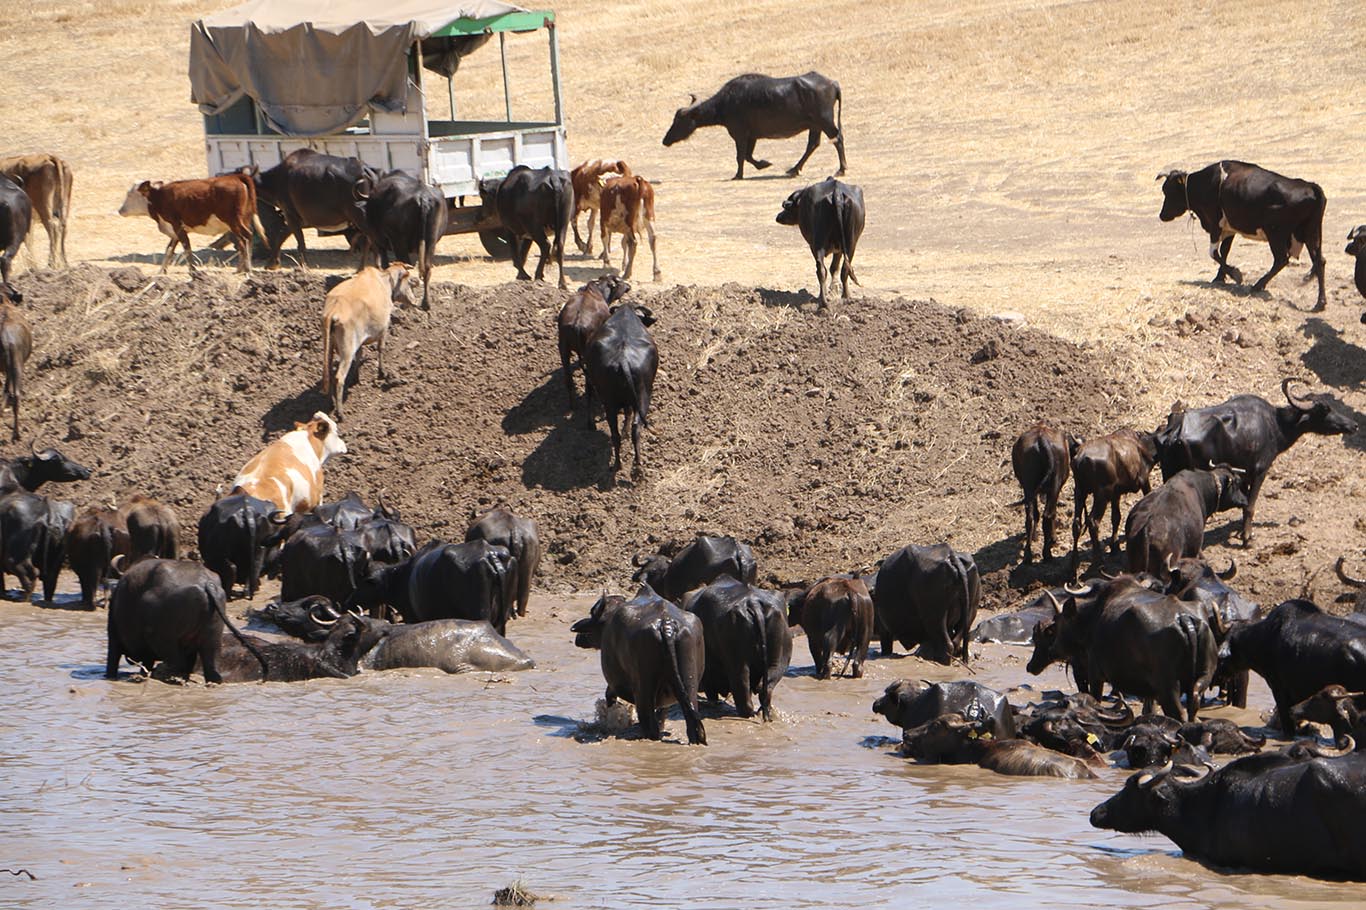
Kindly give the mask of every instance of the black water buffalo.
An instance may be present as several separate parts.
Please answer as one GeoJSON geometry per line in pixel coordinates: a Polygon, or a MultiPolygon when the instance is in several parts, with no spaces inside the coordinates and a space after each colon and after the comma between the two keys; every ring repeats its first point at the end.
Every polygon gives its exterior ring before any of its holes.
{"type": "Polygon", "coordinates": [[[394,607],[407,624],[436,619],[487,620],[500,635],[506,635],[506,625],[514,608],[512,593],[517,563],[506,548],[481,541],[458,544],[432,541],[411,557],[394,565],[376,568],[362,581],[346,603],[347,608],[364,607],[375,608],[384,604],[394,607]]]}
{"type": "MultiPolygon", "coordinates": [[[[1259,605],[1243,597],[1225,583],[1236,576],[1238,566],[1231,559],[1229,568],[1219,573],[1201,559],[1188,558],[1175,560],[1170,571],[1171,579],[1165,592],[1181,600],[1199,604],[1203,609],[1221,647],[1233,625],[1254,620],[1259,609],[1259,605]]],[[[1233,669],[1222,657],[1211,683],[1211,688],[1218,688],[1228,705],[1246,708],[1248,669],[1233,669]]]]}
{"type": "Polygon", "coordinates": [[[280,550],[277,566],[281,582],[281,599],[289,601],[316,594],[328,597],[338,602],[345,602],[371,572],[371,554],[366,546],[363,532],[359,530],[340,531],[329,525],[322,525],[301,530],[289,537],[280,550]]]}
{"type": "Polygon", "coordinates": [[[1157,176],[1165,198],[1159,217],[1167,223],[1190,211],[1197,217],[1210,240],[1209,255],[1220,265],[1213,282],[1222,283],[1227,275],[1241,284],[1242,272],[1226,262],[1235,235],[1268,243],[1274,258],[1271,268],[1253,287],[1260,292],[1291,258],[1298,259],[1301,248],[1307,248],[1312,262],[1310,276],[1318,278],[1318,298],[1315,311],[1326,307],[1322,228],[1326,199],[1318,184],[1283,176],[1248,163],[1224,160],[1192,173],[1175,170],[1157,176]]]}
{"type": "Polygon", "coordinates": [[[1329,615],[1307,600],[1288,600],[1275,607],[1262,620],[1233,627],[1227,639],[1228,663],[1234,668],[1248,668],[1265,678],[1274,698],[1283,737],[1293,735],[1292,707],[1329,685],[1337,684],[1355,692],[1366,689],[1366,627],[1350,620],[1329,615]]]}
{"type": "Polygon", "coordinates": [[[505,547],[517,562],[517,571],[514,579],[513,596],[516,603],[516,615],[525,617],[532,579],[543,554],[537,523],[532,519],[517,517],[506,509],[500,507],[489,511],[468,529],[465,538],[466,542],[485,540],[492,544],[505,547]]]}
{"type": "MultiPolygon", "coordinates": [[[[132,565],[123,575],[110,598],[108,614],[108,650],[105,677],[114,679],[123,656],[151,671],[159,661],[166,665],[158,675],[162,678],[187,678],[198,660],[206,682],[217,683],[223,680],[217,665],[225,625],[250,652],[252,646],[226,617],[224,592],[218,578],[209,569],[192,561],[146,558],[132,565]]],[[[265,657],[258,656],[264,671],[265,657]]]]}
{"type": "Polygon", "coordinates": [[[428,292],[430,275],[437,244],[446,231],[447,221],[446,201],[440,190],[399,170],[393,170],[371,185],[365,177],[355,188],[357,197],[365,202],[365,214],[369,238],[377,245],[382,267],[387,269],[392,261],[411,264],[422,277],[423,285],[422,309],[430,309],[428,292]]]}
{"type": "Polygon", "coordinates": [[[849,282],[859,283],[852,266],[852,260],[865,223],[865,206],[861,187],[842,183],[833,177],[792,193],[785,199],[775,220],[780,224],[798,227],[815,260],[819,291],[819,308],[827,307],[827,283],[833,286],[837,279],[842,286],[842,299],[849,299],[849,282]],[[827,276],[826,256],[831,257],[827,276]]]}
{"type": "Polygon", "coordinates": [[[179,557],[180,522],[174,511],[163,503],[151,498],[135,494],[120,507],[125,517],[130,544],[130,559],[135,560],[144,556],[174,559],[179,557]]]}
{"type": "Polygon", "coordinates": [[[1111,512],[1112,531],[1109,543],[1111,552],[1119,553],[1120,502],[1123,495],[1140,491],[1146,496],[1151,490],[1149,475],[1159,456],[1154,434],[1136,432],[1130,428],[1085,441],[1076,451],[1072,463],[1075,502],[1072,530],[1072,551],[1070,573],[1073,580],[1077,578],[1079,562],[1079,540],[1084,525],[1090,537],[1094,562],[1100,564],[1103,553],[1099,537],[1100,523],[1108,506],[1111,512]],[[1093,500],[1089,511],[1086,502],[1091,496],[1093,500]]]}
{"type": "Polygon", "coordinates": [[[48,448],[41,451],[35,451],[8,461],[0,461],[0,495],[23,490],[34,492],[46,482],[70,482],[89,479],[91,470],[71,460],[55,449],[48,448]]]}
{"type": "Polygon", "coordinates": [[[224,636],[216,666],[224,683],[256,681],[292,682],[318,678],[348,678],[359,673],[359,658],[372,648],[383,634],[371,630],[361,618],[349,615],[340,619],[321,640],[311,643],[269,641],[253,636],[244,635],[239,642],[232,636],[224,636]]]}
{"type": "Polygon", "coordinates": [[[636,556],[632,561],[637,570],[632,577],[632,581],[648,584],[654,592],[667,599],[676,599],[693,590],[726,575],[752,585],[757,577],[757,565],[752,551],[749,546],[729,536],[718,537],[698,535],[695,540],[684,547],[672,558],[659,554],[647,557],[636,556]]]}
{"type": "Polygon", "coordinates": [[[312,516],[319,521],[330,525],[339,530],[354,530],[378,514],[388,517],[388,513],[381,504],[380,509],[373,509],[364,502],[358,493],[351,491],[338,500],[321,503],[311,511],[312,516]]]}
{"type": "Polygon", "coordinates": [[[1034,537],[1039,528],[1042,511],[1042,560],[1050,560],[1055,539],[1057,503],[1062,490],[1070,474],[1071,461],[1080,445],[1080,439],[1041,421],[1023,432],[1013,445],[1011,456],[1013,472],[1022,489],[1025,518],[1024,563],[1032,563],[1034,537]],[[1041,497],[1044,502],[1041,511],[1038,503],[1041,497]]]}
{"type": "Polygon", "coordinates": [[[1356,433],[1357,423],[1334,412],[1323,399],[1307,404],[1291,395],[1288,388],[1294,380],[1288,377],[1281,383],[1288,405],[1276,407],[1258,396],[1241,394],[1221,404],[1203,408],[1173,411],[1157,435],[1163,479],[1169,479],[1181,470],[1219,464],[1242,470],[1248,504],[1244,507],[1242,533],[1244,544],[1250,541],[1257,498],[1268,471],[1279,454],[1287,450],[1305,434],[1338,435],[1356,433]]]}
{"type": "Polygon", "coordinates": [[[1305,721],[1330,725],[1339,747],[1350,737],[1356,749],[1366,749],[1366,692],[1348,692],[1342,685],[1330,685],[1292,707],[1292,717],[1296,725],[1305,721]]]}
{"type": "Polygon", "coordinates": [[[1055,614],[1053,603],[1049,598],[1049,592],[1057,599],[1065,598],[1066,592],[1061,588],[1056,588],[1047,593],[1039,593],[1024,606],[1012,611],[995,615],[981,621],[971,631],[970,640],[976,642],[998,642],[1008,644],[1031,644],[1034,630],[1040,622],[1050,622],[1055,614]]]}
{"type": "Polygon", "coordinates": [[[1023,737],[1049,749],[1082,758],[1090,762],[1099,761],[1099,753],[1116,747],[1118,733],[1128,730],[1135,722],[1133,712],[1121,697],[1111,706],[1085,693],[1064,694],[1054,691],[1041,703],[1025,705],[1017,714],[1017,726],[1023,737]]]}
{"type": "Polygon", "coordinates": [[[705,667],[699,686],[713,703],[725,695],[732,695],[739,717],[752,717],[755,712],[751,695],[757,693],[760,713],[765,721],[772,721],[772,692],[785,674],[791,662],[792,640],[781,595],[724,576],[695,592],[684,601],[684,609],[701,619],[706,654],[705,667]]]}
{"type": "Polygon", "coordinates": [[[992,736],[983,736],[980,726],[955,713],[948,713],[903,732],[902,754],[926,763],[962,764],[971,763],[1001,774],[1019,776],[1048,776],[1066,779],[1092,779],[1096,777],[1085,761],[1042,747],[1022,739],[997,739],[992,736]]]}
{"type": "Polygon", "coordinates": [[[12,418],[12,440],[16,442],[20,439],[19,416],[22,393],[24,368],[33,350],[33,338],[31,326],[23,311],[17,305],[23,298],[5,282],[0,281],[0,371],[3,375],[4,403],[10,407],[12,418]]]}
{"type": "Polygon", "coordinates": [[[1135,833],[1158,832],[1174,841],[1187,856],[1219,866],[1249,869],[1260,872],[1318,875],[1359,880],[1366,879],[1366,753],[1340,755],[1296,747],[1286,751],[1247,756],[1214,771],[1179,767],[1131,775],[1120,792],[1091,811],[1091,824],[1098,828],[1135,833]]]}
{"type": "Polygon", "coordinates": [[[480,181],[481,216],[486,219],[496,216],[511,247],[518,280],[532,280],[524,267],[533,241],[541,252],[534,279],[542,281],[547,263],[553,254],[559,270],[558,287],[567,290],[563,264],[564,245],[574,211],[574,198],[571,178],[567,171],[546,167],[534,171],[525,165],[517,165],[504,178],[487,178],[480,181]],[[548,244],[547,234],[553,239],[548,244]]]}
{"type": "Polygon", "coordinates": [[[945,714],[956,714],[977,725],[980,733],[988,733],[999,740],[1016,737],[1015,713],[1005,695],[973,681],[959,681],[939,683],[902,679],[889,684],[882,695],[874,701],[872,711],[889,719],[891,723],[904,729],[917,727],[945,714]]]}
{"type": "Polygon", "coordinates": [[[877,586],[872,595],[882,655],[891,655],[895,640],[908,649],[920,644],[922,657],[949,665],[955,656],[967,662],[969,633],[974,623],[980,597],[980,579],[976,565],[971,556],[953,550],[945,543],[929,546],[909,545],[886,558],[881,564],[877,586]]]}
{"type": "Polygon", "coordinates": [[[39,579],[42,583],[44,602],[52,602],[58,576],[65,557],[66,534],[75,517],[75,507],[72,503],[57,501],[34,493],[18,492],[0,496],[0,591],[6,574],[17,575],[22,591],[22,599],[30,600],[39,579]]]}
{"type": "MultiPolygon", "coordinates": [[[[567,301],[560,311],[557,320],[557,338],[564,379],[572,408],[575,396],[570,360],[572,355],[578,355],[582,366],[584,352],[591,337],[609,317],[612,304],[630,291],[630,283],[615,275],[606,275],[587,283],[567,301]]],[[[586,391],[585,395],[591,398],[591,392],[586,391]]]]}
{"type": "Polygon", "coordinates": [[[613,472],[621,469],[621,437],[618,427],[618,416],[624,414],[629,421],[634,452],[633,477],[642,475],[640,436],[642,428],[647,427],[654,382],[659,362],[657,346],[640,314],[631,306],[618,306],[592,336],[583,353],[585,380],[585,403],[591,426],[596,424],[592,403],[594,395],[601,401],[610,430],[614,454],[613,472]]]}
{"type": "Polygon", "coordinates": [[[789,602],[789,623],[804,628],[817,679],[828,679],[831,674],[831,657],[837,654],[846,654],[844,666],[838,675],[850,670],[852,678],[862,678],[874,624],[874,610],[871,596],[864,582],[858,577],[832,576],[816,583],[789,602]]]}
{"type": "Polygon", "coordinates": [[[9,283],[13,260],[28,234],[32,220],[32,204],[22,187],[8,176],[0,174],[0,282],[9,283]]]}
{"type": "Polygon", "coordinates": [[[693,95],[689,105],[678,109],[663,142],[666,147],[690,137],[697,128],[717,125],[724,126],[736,145],[737,170],[733,179],[742,180],[746,161],[761,170],[770,166],[770,161],[753,159],[756,140],[786,138],[808,131],[808,148],[787,174],[795,177],[819,144],[822,132],[831,139],[836,149],[840,165],[837,175],[841,176],[847,171],[842,130],[842,98],[839,84],[813,71],[800,76],[775,78],[756,74],[745,74],[729,80],[716,94],[699,103],[693,95]]]}
{"type": "Polygon", "coordinates": [[[269,517],[277,509],[273,503],[244,494],[234,494],[215,501],[206,511],[198,523],[198,546],[202,560],[218,577],[225,593],[230,596],[235,582],[242,582],[249,600],[255,597],[263,567],[267,542],[275,529],[269,517]]]}
{"type": "Polygon", "coordinates": [[[415,530],[410,526],[394,518],[373,517],[355,529],[360,533],[365,548],[369,554],[371,564],[381,563],[392,564],[411,557],[417,550],[415,530]]]}
{"type": "Polygon", "coordinates": [[[81,514],[68,528],[65,549],[67,561],[78,578],[81,589],[81,603],[89,609],[94,609],[96,595],[107,583],[115,557],[129,554],[130,544],[126,522],[123,513],[117,509],[93,508],[81,514]]]}
{"type": "MultiPolygon", "coordinates": [[[[1366,225],[1359,225],[1349,232],[1347,246],[1344,251],[1355,258],[1354,273],[1354,283],[1361,296],[1366,297],[1366,225]]],[[[1366,324],[1366,313],[1362,313],[1361,321],[1366,324]]]]}
{"type": "Polygon", "coordinates": [[[603,596],[592,606],[589,616],[571,625],[577,647],[599,650],[603,675],[607,684],[605,699],[609,706],[620,699],[635,705],[641,728],[646,738],[661,740],[665,706],[677,702],[684,716],[689,744],[706,745],[706,734],[698,709],[698,686],[705,668],[705,650],[701,620],[654,593],[647,584],[629,601],[620,596],[603,596]]]}
{"type": "Polygon", "coordinates": [[[1179,472],[1132,507],[1126,520],[1125,531],[1129,573],[1145,572],[1165,580],[1170,577],[1170,565],[1178,558],[1199,557],[1203,550],[1205,524],[1213,513],[1248,505],[1239,477],[1231,469],[1221,466],[1209,471],[1188,469],[1179,472]]]}
{"type": "Polygon", "coordinates": [[[372,240],[363,202],[355,197],[355,185],[361,180],[378,181],[379,173],[356,158],[332,156],[304,148],[289,152],[278,165],[254,175],[258,206],[269,249],[269,267],[279,268],[280,251],[286,237],[292,233],[297,240],[300,265],[306,268],[303,228],[311,227],[323,232],[345,232],[351,235],[358,233],[372,240]]]}

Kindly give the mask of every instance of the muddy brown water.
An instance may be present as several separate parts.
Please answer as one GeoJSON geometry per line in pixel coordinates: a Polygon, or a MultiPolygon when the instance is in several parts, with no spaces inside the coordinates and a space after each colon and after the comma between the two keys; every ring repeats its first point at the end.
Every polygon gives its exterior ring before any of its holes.
{"type": "MultiPolygon", "coordinates": [[[[865,680],[815,681],[804,638],[795,642],[793,671],[774,693],[779,719],[767,725],[703,707],[710,746],[687,747],[675,712],[662,743],[584,733],[603,690],[597,653],[575,649],[567,629],[592,599],[538,597],[511,636],[538,659],[538,669],[514,675],[394,671],[305,683],[183,687],[102,679],[106,614],[0,604],[0,683],[8,702],[0,727],[0,866],[27,869],[38,879],[0,878],[0,906],[44,908],[111,906],[258,908],[415,908],[486,906],[494,890],[519,879],[558,908],[639,907],[759,908],[900,906],[931,896],[938,906],[969,899],[974,906],[1133,907],[1360,906],[1362,886],[1292,877],[1220,873],[1183,858],[1166,838],[1118,835],[1089,827],[1088,811],[1120,786],[1128,772],[1114,768],[1087,782],[1008,778],[973,767],[920,767],[894,755],[896,729],[869,711],[874,697],[894,677],[955,678],[964,674],[907,657],[871,660],[865,680]]],[[[986,644],[975,656],[975,678],[996,687],[1065,685],[1061,672],[1027,677],[1025,648],[986,644]]],[[[1257,687],[1252,708],[1269,706],[1266,689],[1257,687]]]]}

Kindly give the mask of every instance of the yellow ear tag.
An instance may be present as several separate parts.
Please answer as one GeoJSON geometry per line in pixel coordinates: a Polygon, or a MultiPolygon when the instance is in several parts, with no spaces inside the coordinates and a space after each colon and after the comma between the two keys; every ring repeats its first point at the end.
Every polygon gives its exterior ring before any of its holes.
{"type": "Polygon", "coordinates": [[[1086,741],[1093,746],[1098,745],[1100,741],[1098,737],[1093,733],[1088,733],[1086,737],[1086,741]]]}
{"type": "Polygon", "coordinates": [[[989,740],[993,739],[993,734],[989,732],[986,732],[981,735],[982,740],[989,740]]]}
{"type": "Polygon", "coordinates": [[[977,739],[979,735],[975,730],[969,731],[969,739],[977,739]]]}

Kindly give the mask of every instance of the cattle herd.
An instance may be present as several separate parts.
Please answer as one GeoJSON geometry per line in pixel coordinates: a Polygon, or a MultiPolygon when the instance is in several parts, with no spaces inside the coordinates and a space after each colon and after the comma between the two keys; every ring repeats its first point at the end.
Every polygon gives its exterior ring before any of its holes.
{"type": "MultiPolygon", "coordinates": [[[[893,682],[872,708],[902,730],[901,753],[920,762],[973,763],[1000,773],[1090,778],[1113,761],[1135,770],[1121,791],[1091,812],[1096,827],[1165,833],[1193,857],[1231,867],[1366,879],[1366,707],[1366,618],[1331,616],[1304,599],[1261,610],[1229,587],[1237,566],[1218,573],[1201,559],[1206,521],[1219,510],[1242,509],[1241,544],[1250,545],[1257,499],[1274,460],[1305,434],[1352,434],[1358,427],[1322,399],[1295,394],[1286,378],[1281,406],[1249,394],[1201,409],[1177,403],[1153,431],[1127,428],[1083,441],[1051,421],[1023,430],[1010,453],[1025,512],[1023,561],[1055,559],[1058,502],[1069,477],[1076,493],[1065,586],[1044,590],[1028,608],[976,624],[982,582],[973,558],[944,544],[901,547],[870,568],[770,590],[756,586],[757,561],[747,544],[714,535],[634,560],[635,596],[605,594],[571,627],[576,646],[599,650],[607,700],[633,703],[644,736],[661,739],[668,705],[678,705],[690,744],[707,743],[698,693],[715,702],[729,695],[740,717],[774,717],[775,691],[790,668],[794,627],[803,628],[817,677],[862,676],[874,633],[885,656],[898,645],[942,664],[968,666],[973,639],[1033,644],[1029,673],[1065,662],[1078,688],[1021,706],[976,682],[893,682]],[[1214,689],[1226,704],[1245,708],[1249,672],[1264,677],[1276,702],[1271,731],[1292,744],[1268,751],[1265,738],[1224,720],[1197,720],[1214,689]],[[1108,573],[1105,550],[1118,555],[1123,540],[1127,572],[1108,573]],[[1082,531],[1089,535],[1091,578],[1081,584],[1082,531]],[[1121,497],[1142,493],[1120,536],[1121,497]],[[1333,745],[1321,743],[1309,722],[1329,725],[1333,745]],[[1252,753],[1218,767],[1212,755],[1252,753]]],[[[328,292],[322,309],[322,389],[332,404],[253,456],[197,523],[198,561],[181,558],[180,527],[172,510],[145,496],[84,511],[35,491],[88,478],[91,471],[50,448],[0,463],[0,572],[17,575],[24,596],[52,600],[61,568],[70,565],[89,610],[109,587],[107,677],[116,678],[125,659],[157,679],[184,680],[197,668],[208,683],[352,676],[363,669],[527,670],[535,663],[506,637],[526,603],[543,550],[536,522],[500,508],[474,518],[463,542],[426,541],[382,500],[372,508],[355,495],[323,502],[324,463],[347,450],[339,429],[348,377],[362,345],[375,344],[383,379],[383,345],[394,304],[429,306],[430,267],[448,215],[440,193],[410,176],[303,149],[263,172],[254,167],[202,180],[143,181],[129,190],[120,214],[149,216],[169,239],[161,269],[181,245],[195,270],[188,233],[226,234],[236,246],[241,270],[251,270],[253,233],[263,236],[272,267],[290,233],[305,264],[304,228],[347,234],[362,251],[362,268],[328,292]],[[281,597],[257,613],[299,641],[268,640],[241,632],[225,605],[236,592],[254,599],[263,575],[280,578],[281,597]]],[[[558,344],[570,406],[576,404],[572,362],[581,364],[588,422],[602,404],[620,470],[623,414],[629,425],[637,477],[659,358],[649,309],[626,303],[640,232],[646,233],[658,281],[653,186],[620,160],[592,159],[571,172],[521,167],[481,182],[482,217],[504,235],[520,280],[533,242],[540,252],[535,280],[554,262],[561,289],[567,233],[591,257],[595,220],[607,265],[612,233],[623,234],[623,268],[569,294],[558,316],[558,344]]],[[[1222,161],[1197,171],[1161,174],[1164,222],[1189,211],[1209,234],[1217,281],[1243,278],[1227,257],[1235,235],[1266,241],[1274,259],[1258,290],[1306,247],[1324,308],[1323,190],[1239,161],[1222,161]]],[[[808,133],[807,150],[788,173],[796,176],[826,134],[846,169],[839,84],[810,72],[786,80],[746,74],[676,112],[663,144],[679,143],[701,127],[723,125],[736,143],[736,179],[770,164],[754,158],[755,141],[808,133]]],[[[0,351],[16,440],[23,365],[33,344],[10,266],[36,212],[49,234],[52,267],[63,265],[72,173],[55,155],[0,159],[0,351]]],[[[789,194],[776,221],[799,227],[816,261],[820,308],[835,280],[847,299],[865,214],[862,190],[832,178],[789,194]]],[[[1349,235],[1357,286],[1366,297],[1366,224],[1349,235]]]]}

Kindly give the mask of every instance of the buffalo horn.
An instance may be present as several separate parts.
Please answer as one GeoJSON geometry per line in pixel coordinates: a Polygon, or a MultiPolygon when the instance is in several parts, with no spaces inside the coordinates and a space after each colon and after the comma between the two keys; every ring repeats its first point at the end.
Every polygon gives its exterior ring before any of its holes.
{"type": "Polygon", "coordinates": [[[1102,577],[1108,580],[1113,580],[1119,577],[1119,573],[1113,573],[1103,568],[1098,572],[1102,577]]]}
{"type": "Polygon", "coordinates": [[[1169,552],[1166,557],[1166,568],[1169,573],[1173,572],[1175,569],[1175,555],[1169,552]]]}
{"type": "Polygon", "coordinates": [[[1234,559],[1230,556],[1230,566],[1223,572],[1216,572],[1216,576],[1222,580],[1231,580],[1235,578],[1238,570],[1234,559]]]}
{"type": "Polygon", "coordinates": [[[637,553],[634,557],[633,555],[631,562],[634,567],[642,567],[645,563],[645,557],[641,554],[637,553]]]}
{"type": "Polygon", "coordinates": [[[310,618],[316,623],[323,626],[331,626],[336,624],[339,620],[340,616],[336,615],[336,611],[329,608],[325,608],[333,614],[330,619],[321,615],[324,609],[324,605],[316,604],[309,609],[308,614],[310,618]]]}
{"type": "Polygon", "coordinates": [[[697,105],[697,95],[690,93],[689,98],[689,107],[697,105]]]}
{"type": "Polygon", "coordinates": [[[1210,611],[1210,623],[1217,639],[1221,641],[1228,636],[1229,628],[1224,617],[1221,609],[1215,604],[1210,611]]]}
{"type": "Polygon", "coordinates": [[[1063,587],[1067,593],[1077,596],[1083,596],[1089,594],[1093,588],[1090,585],[1074,587],[1069,583],[1065,583],[1063,587]]]}
{"type": "Polygon", "coordinates": [[[287,513],[282,510],[273,510],[268,517],[270,522],[274,524],[282,525],[286,523],[289,517],[287,513]]]}
{"type": "Polygon", "coordinates": [[[1289,388],[1292,383],[1304,381],[1292,377],[1288,377],[1283,380],[1282,387],[1283,393],[1289,403],[1293,406],[1302,410],[1307,410],[1309,406],[1305,405],[1301,400],[1298,400],[1290,393],[1289,388]]]}
{"type": "Polygon", "coordinates": [[[1054,595],[1051,590],[1046,589],[1044,593],[1052,604],[1054,615],[1055,617],[1061,614],[1062,608],[1060,604],[1054,595]]]}
{"type": "Polygon", "coordinates": [[[1345,734],[1339,739],[1337,748],[1317,747],[1317,754],[1322,757],[1340,757],[1355,751],[1355,739],[1349,734],[1345,734]]]}
{"type": "Polygon", "coordinates": [[[1335,572],[1343,583],[1355,587],[1366,587],[1366,579],[1360,579],[1352,577],[1346,574],[1344,567],[1345,563],[1345,557],[1340,555],[1335,564],[1335,572]]]}

